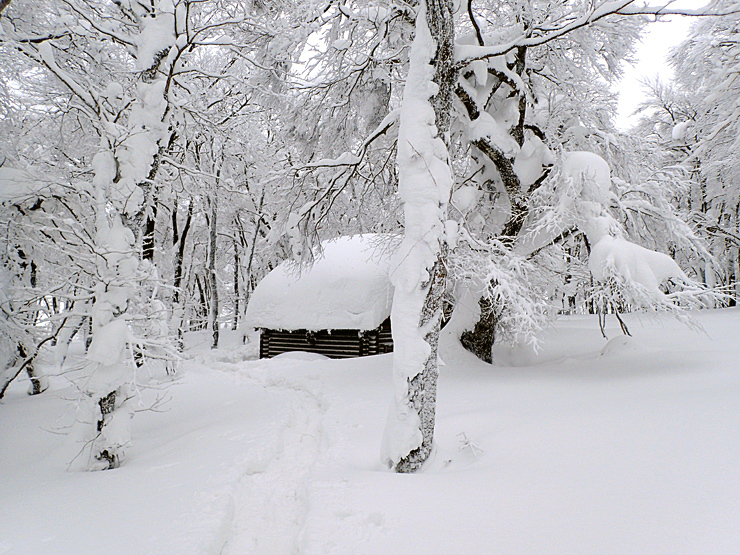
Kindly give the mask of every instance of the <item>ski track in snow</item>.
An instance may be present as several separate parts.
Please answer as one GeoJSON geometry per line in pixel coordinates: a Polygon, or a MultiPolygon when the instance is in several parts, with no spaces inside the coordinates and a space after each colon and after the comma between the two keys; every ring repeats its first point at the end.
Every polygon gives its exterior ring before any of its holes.
{"type": "Polygon", "coordinates": [[[224,514],[223,524],[214,539],[221,547],[214,545],[212,552],[222,555],[239,555],[247,553],[275,553],[286,554],[299,553],[301,536],[309,509],[309,477],[321,451],[322,441],[321,419],[326,409],[320,397],[298,378],[273,377],[275,367],[269,363],[262,364],[246,363],[241,365],[217,363],[210,365],[215,368],[239,372],[240,377],[264,388],[279,392],[289,402],[276,413],[276,420],[266,441],[255,447],[253,455],[241,465],[240,476],[229,493],[228,507],[224,514]]]}

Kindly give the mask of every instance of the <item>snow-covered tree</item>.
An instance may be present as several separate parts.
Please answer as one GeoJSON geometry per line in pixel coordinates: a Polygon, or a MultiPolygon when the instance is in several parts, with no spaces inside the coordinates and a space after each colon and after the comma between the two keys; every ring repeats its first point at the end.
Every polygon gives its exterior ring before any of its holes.
{"type": "MultiPolygon", "coordinates": [[[[713,46],[714,83],[721,82],[723,115],[696,107],[691,124],[663,124],[660,133],[688,137],[702,125],[708,141],[670,147],[675,161],[682,154],[705,157],[673,185],[674,169],[653,171],[668,160],[612,129],[613,100],[607,87],[646,20],[641,16],[677,12],[669,7],[647,7],[630,0],[594,2],[497,1],[347,2],[288,0],[275,3],[189,0],[115,1],[43,0],[43,10],[25,0],[13,0],[0,10],[1,99],[3,168],[33,172],[62,188],[40,197],[34,214],[5,211],[2,217],[38,239],[38,257],[30,247],[4,265],[15,281],[23,284],[24,266],[38,263],[41,288],[25,287],[29,300],[51,303],[35,344],[55,336],[60,361],[68,340],[92,318],[92,338],[80,387],[87,397],[89,463],[96,468],[118,466],[127,444],[134,367],[145,359],[176,357],[166,337],[209,325],[215,338],[226,321],[235,326],[255,281],[283,257],[309,260],[321,238],[368,231],[404,232],[394,273],[395,399],[389,415],[383,459],[398,471],[416,471],[431,453],[437,368],[437,342],[443,305],[455,304],[452,328],[467,348],[490,361],[493,341],[530,339],[557,303],[564,310],[672,309],[699,296],[691,280],[710,255],[681,215],[680,188],[697,176],[729,186],[732,176],[709,172],[731,144],[708,139],[732,137],[730,90],[733,49],[728,23],[712,32],[729,40],[713,46]],[[48,150],[37,145],[53,128],[57,130],[48,150]]],[[[728,215],[734,196],[723,193],[722,200],[707,203],[728,215]]],[[[704,12],[730,13],[733,9],[715,1],[704,12]]],[[[692,66],[685,74],[705,75],[692,66]]]]}
{"type": "Polygon", "coordinates": [[[713,258],[699,270],[704,282],[710,286],[735,284],[735,295],[740,274],[738,212],[740,208],[740,160],[738,156],[740,117],[735,100],[740,92],[740,75],[737,70],[740,59],[740,43],[737,37],[740,27],[740,16],[736,13],[722,17],[699,20],[692,26],[689,38],[674,51],[673,60],[676,69],[675,84],[670,90],[673,95],[684,99],[683,105],[690,107],[677,114],[666,137],[667,146],[677,152],[674,156],[683,166],[690,179],[691,189],[685,205],[691,219],[709,243],[713,258]]]}
{"type": "MultiPolygon", "coordinates": [[[[453,67],[459,77],[453,84],[455,100],[446,105],[444,139],[448,145],[448,164],[455,176],[452,197],[455,222],[446,223],[450,265],[460,283],[457,308],[473,312],[457,322],[464,343],[488,361],[496,334],[515,339],[532,333],[543,323],[545,283],[560,274],[566,276],[561,289],[576,278],[600,281],[604,284],[588,294],[592,302],[597,291],[616,287],[634,306],[673,306],[658,286],[667,279],[694,287],[670,257],[637,244],[650,228],[668,227],[664,241],[647,241],[649,248],[669,249],[678,245],[702,251],[690,228],[676,216],[664,195],[655,195],[657,182],[631,169],[626,161],[628,141],[618,139],[609,121],[614,107],[605,82],[619,75],[619,62],[627,55],[645,20],[640,15],[670,13],[665,7],[651,8],[624,2],[550,4],[535,2],[470,4],[450,17],[470,32],[455,36],[453,67]],[[591,264],[580,277],[556,267],[540,273],[532,258],[575,238],[591,264]],[[626,260],[639,254],[638,267],[630,267],[626,260]],[[529,279],[539,273],[540,289],[529,279]]],[[[333,170],[325,188],[319,187],[324,202],[308,201],[288,221],[288,233],[298,256],[308,251],[301,245],[308,233],[327,218],[323,213],[351,183],[376,132],[355,146],[354,153],[322,160],[314,164],[333,170]]],[[[402,181],[414,162],[402,156],[404,137],[405,98],[413,79],[407,78],[399,111],[382,121],[383,134],[398,124],[397,161],[400,197],[406,212],[405,234],[416,233],[402,181]]],[[[391,411],[390,423],[405,422],[396,435],[389,431],[386,436],[385,458],[394,465],[404,457],[402,451],[416,449],[404,401],[391,411]]],[[[340,34],[331,36],[333,48],[348,57],[359,42],[340,34]]],[[[354,30],[363,10],[343,9],[354,30]]],[[[402,347],[395,354],[400,366],[415,359],[402,347]]],[[[400,337],[412,333],[411,319],[394,331],[400,337]]],[[[409,398],[400,379],[395,387],[400,400],[409,398]]],[[[384,26],[393,18],[393,11],[384,11],[384,26]]],[[[418,41],[418,14],[405,12],[406,19],[416,17],[418,41]]],[[[422,271],[426,286],[435,280],[422,271]]],[[[438,180],[430,162],[425,170],[438,180]]],[[[399,259],[410,258],[402,247],[399,259]]],[[[425,127],[415,121],[417,135],[425,127]]],[[[406,384],[417,374],[406,374],[406,384]]],[[[376,59],[366,53],[368,64],[376,59]]],[[[339,81],[329,83],[327,91],[339,81]]]]}
{"type": "Polygon", "coordinates": [[[454,59],[454,26],[452,1],[431,0],[420,6],[416,16],[415,36],[409,54],[409,68],[400,109],[397,162],[399,178],[399,192],[404,210],[404,237],[396,255],[396,264],[390,276],[395,289],[391,318],[395,351],[393,372],[395,397],[387,422],[383,450],[384,461],[399,472],[412,472],[421,467],[431,453],[435,420],[438,365],[438,343],[445,287],[448,240],[447,206],[452,188],[452,177],[447,144],[453,88],[456,78],[454,59]]]}
{"type": "MultiPolygon", "coordinates": [[[[151,2],[87,2],[47,0],[43,5],[19,0],[4,5],[1,17],[0,55],[12,62],[8,70],[44,81],[48,92],[56,95],[56,110],[44,109],[72,128],[75,148],[61,148],[64,158],[46,166],[55,169],[63,166],[77,200],[65,203],[72,212],[54,222],[68,229],[53,236],[65,241],[79,233],[87,255],[72,288],[82,287],[88,297],[75,293],[76,311],[93,319],[87,370],[79,385],[89,399],[86,419],[92,431],[88,447],[91,467],[117,466],[128,441],[129,385],[133,378],[131,348],[138,366],[145,359],[174,357],[165,335],[185,329],[193,282],[205,276],[191,270],[210,255],[209,292],[201,304],[211,311],[217,327],[221,313],[212,301],[219,292],[217,275],[226,264],[221,248],[217,197],[226,198],[230,221],[244,203],[238,200],[247,161],[259,159],[261,168],[269,167],[272,157],[263,136],[275,132],[260,124],[271,118],[260,116],[269,98],[279,97],[287,68],[280,41],[294,30],[301,12],[291,13],[300,3],[287,2],[277,5],[223,1],[164,0],[151,2]],[[201,235],[211,218],[214,239],[201,254],[191,241],[201,235]],[[175,292],[161,280],[171,275],[175,292]]],[[[256,187],[249,194],[253,212],[259,212],[270,199],[256,187]]],[[[1,92],[18,103],[24,100],[19,77],[11,75],[14,86],[1,92]]],[[[13,157],[12,165],[33,164],[27,150],[13,157]]],[[[78,316],[67,321],[67,338],[79,328],[78,316]]],[[[259,213],[256,227],[266,233],[271,224],[259,213]]]]}
{"type": "Polygon", "coordinates": [[[151,200],[152,182],[158,169],[160,150],[168,143],[168,91],[177,57],[187,44],[186,4],[163,1],[149,5],[122,3],[47,3],[44,10],[34,10],[26,3],[14,2],[5,13],[3,45],[18,51],[56,80],[85,129],[98,135],[97,153],[85,151],[88,178],[76,185],[86,195],[93,210],[88,244],[96,258],[89,269],[94,300],[91,306],[93,337],[88,353],[88,366],[85,378],[79,384],[88,399],[82,418],[92,429],[89,445],[89,467],[108,468],[118,466],[129,439],[131,358],[127,353],[134,343],[161,342],[160,338],[134,340],[133,331],[148,315],[161,320],[161,307],[144,284],[157,276],[147,256],[140,260],[137,238],[141,246],[146,207],[151,200]],[[185,38],[176,47],[177,35],[185,38]]]}

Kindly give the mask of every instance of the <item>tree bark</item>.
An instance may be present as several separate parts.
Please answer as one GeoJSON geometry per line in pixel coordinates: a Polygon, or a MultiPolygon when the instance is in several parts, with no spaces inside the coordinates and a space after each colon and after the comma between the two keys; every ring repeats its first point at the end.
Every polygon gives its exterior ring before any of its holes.
{"type": "Polygon", "coordinates": [[[155,229],[157,213],[157,203],[155,198],[151,207],[151,213],[147,213],[142,241],[142,259],[151,262],[154,260],[155,244],[155,229]]]}
{"type": "Polygon", "coordinates": [[[436,402],[438,370],[438,353],[439,333],[441,328],[442,300],[444,296],[446,279],[447,275],[445,261],[447,253],[446,248],[439,252],[438,258],[431,272],[432,280],[427,293],[419,324],[420,329],[429,329],[423,338],[430,345],[430,352],[422,371],[409,381],[408,386],[410,404],[419,416],[422,439],[421,445],[399,461],[396,465],[395,470],[400,473],[410,473],[420,469],[432,452],[436,413],[436,402]]]}
{"type": "Polygon", "coordinates": [[[197,330],[205,330],[208,326],[209,304],[200,275],[196,274],[195,277],[195,284],[197,288],[199,301],[199,308],[196,313],[198,317],[197,330]]]}
{"type": "Polygon", "coordinates": [[[211,348],[216,350],[219,340],[219,328],[218,324],[219,308],[219,300],[217,283],[216,264],[217,234],[218,196],[217,189],[215,189],[212,196],[211,201],[210,235],[209,246],[209,262],[208,271],[211,297],[210,312],[211,327],[213,340],[211,348]]]}
{"type": "MultiPolygon", "coordinates": [[[[255,253],[256,245],[259,235],[262,222],[262,210],[264,205],[265,189],[263,188],[260,198],[255,226],[251,242],[247,266],[244,277],[245,285],[245,290],[244,313],[246,313],[252,289],[252,270],[255,253]]],[[[242,238],[242,242],[246,241],[243,230],[239,222],[240,233],[242,238]]],[[[246,344],[247,334],[244,330],[242,337],[242,342],[246,344]]]]}
{"type": "Polygon", "coordinates": [[[400,262],[393,278],[395,289],[392,316],[395,351],[394,357],[395,409],[390,413],[384,441],[384,457],[398,473],[413,472],[421,468],[432,452],[435,421],[438,366],[438,344],[446,277],[447,246],[443,231],[452,180],[447,141],[449,129],[453,89],[455,82],[453,8],[451,0],[427,0],[417,16],[416,30],[402,108],[397,161],[399,168],[399,194],[404,204],[405,222],[404,240],[399,255],[400,262]],[[425,131],[427,110],[433,109],[435,128],[425,131]],[[430,79],[436,87],[427,86],[430,79]]]}
{"type": "Polygon", "coordinates": [[[492,348],[495,343],[495,332],[499,314],[490,298],[483,296],[478,300],[480,315],[472,330],[466,330],[461,334],[460,339],[461,344],[469,351],[474,354],[480,359],[488,363],[492,363],[492,348]]]}
{"type": "Polygon", "coordinates": [[[233,280],[234,310],[232,325],[232,331],[236,331],[238,328],[240,305],[240,295],[239,278],[240,274],[239,269],[240,262],[239,251],[239,245],[235,235],[233,241],[234,257],[233,280]]]}
{"type": "MultiPolygon", "coordinates": [[[[526,192],[522,191],[521,182],[514,169],[513,161],[508,159],[503,152],[485,138],[479,138],[472,143],[482,155],[488,159],[498,171],[510,202],[510,214],[501,231],[501,238],[513,243],[520,232],[528,213],[527,194],[533,192],[535,185],[526,192]]],[[[495,307],[489,298],[483,296],[478,301],[480,312],[478,320],[472,329],[464,331],[459,338],[464,348],[485,362],[492,363],[491,350],[495,342],[495,333],[502,307],[495,307]]],[[[519,117],[517,123],[511,130],[511,135],[520,147],[524,144],[524,136],[526,109],[526,91],[516,89],[516,83],[502,75],[498,77],[503,80],[518,93],[518,107],[519,117]]],[[[480,116],[480,112],[474,101],[459,84],[454,91],[466,109],[469,117],[472,122],[480,116]]],[[[516,51],[515,72],[521,76],[525,73],[527,50],[526,46],[519,46],[516,51]]],[[[492,183],[488,182],[489,191],[493,192],[492,183]]]]}
{"type": "Polygon", "coordinates": [[[192,219],[194,203],[192,197],[189,202],[187,215],[182,231],[178,237],[177,226],[177,212],[176,205],[173,209],[173,244],[177,246],[175,253],[173,287],[174,285],[173,302],[173,310],[175,313],[174,321],[177,328],[177,344],[178,350],[182,351],[184,347],[184,329],[185,300],[182,296],[182,285],[184,254],[188,233],[190,229],[192,219]]]}

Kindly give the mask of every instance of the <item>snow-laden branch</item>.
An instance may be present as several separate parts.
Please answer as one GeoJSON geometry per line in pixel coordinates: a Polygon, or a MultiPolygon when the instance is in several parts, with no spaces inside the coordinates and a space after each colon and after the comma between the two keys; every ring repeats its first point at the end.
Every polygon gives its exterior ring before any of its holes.
{"type": "Polygon", "coordinates": [[[584,14],[574,18],[573,15],[564,17],[565,20],[571,20],[571,22],[561,27],[549,31],[540,35],[530,36],[530,32],[522,33],[517,37],[503,44],[488,46],[466,45],[455,45],[455,57],[460,68],[475,60],[484,59],[503,55],[517,47],[522,46],[532,47],[541,45],[556,39],[575,30],[589,25],[607,16],[612,15],[635,1],[633,0],[613,0],[593,7],[584,14]]]}
{"type": "MultiPolygon", "coordinates": [[[[317,193],[314,199],[304,204],[298,210],[291,213],[287,221],[286,231],[291,240],[292,248],[294,255],[299,256],[306,252],[303,248],[303,240],[300,230],[301,225],[305,226],[307,221],[317,207],[324,205],[331,207],[350,182],[350,180],[358,174],[358,170],[365,158],[370,144],[389,131],[393,126],[398,124],[400,113],[397,109],[386,116],[378,126],[363,142],[357,154],[346,152],[335,159],[326,159],[297,168],[296,172],[303,170],[313,171],[319,169],[339,169],[328,180],[327,185],[317,193]]],[[[318,222],[326,216],[326,211],[318,217],[318,222]]]]}
{"type": "Polygon", "coordinates": [[[606,17],[614,15],[679,15],[703,17],[710,16],[720,16],[740,13],[740,3],[735,2],[731,7],[720,8],[720,3],[716,1],[707,7],[694,9],[676,9],[670,8],[672,1],[662,6],[653,7],[645,5],[634,6],[635,0],[612,0],[593,7],[581,15],[574,13],[562,18],[567,24],[544,31],[536,29],[529,30],[507,42],[496,45],[489,45],[483,46],[458,44],[455,48],[455,57],[458,67],[464,67],[472,61],[500,56],[520,46],[533,47],[542,45],[557,39],[573,31],[590,25],[606,17]]]}
{"type": "Polygon", "coordinates": [[[400,110],[393,110],[386,116],[376,128],[368,136],[363,142],[357,154],[353,154],[349,152],[342,153],[339,157],[332,159],[324,159],[307,164],[302,169],[309,169],[325,167],[356,166],[360,165],[366,155],[368,147],[377,139],[388,132],[392,127],[398,123],[400,110]]]}
{"type": "Polygon", "coordinates": [[[44,41],[36,47],[29,47],[28,44],[19,44],[18,49],[29,58],[39,64],[46,67],[53,74],[76,96],[82,101],[86,109],[90,109],[93,113],[89,115],[93,123],[102,116],[103,112],[99,104],[97,96],[86,88],[76,81],[74,77],[60,67],[56,62],[51,41],[44,41]]]}
{"type": "Polygon", "coordinates": [[[72,2],[68,0],[63,0],[64,3],[74,12],[94,29],[100,33],[113,39],[114,41],[131,48],[135,48],[137,45],[131,36],[124,35],[115,31],[113,28],[102,24],[87,16],[85,12],[81,10],[72,2]]]}
{"type": "Polygon", "coordinates": [[[619,15],[652,15],[656,16],[669,15],[677,15],[693,17],[718,17],[740,13],[740,2],[733,2],[729,5],[723,6],[724,2],[715,0],[708,5],[698,8],[676,8],[670,7],[674,4],[675,0],[671,0],[660,6],[650,6],[646,5],[638,6],[629,6],[619,11],[619,15]]]}

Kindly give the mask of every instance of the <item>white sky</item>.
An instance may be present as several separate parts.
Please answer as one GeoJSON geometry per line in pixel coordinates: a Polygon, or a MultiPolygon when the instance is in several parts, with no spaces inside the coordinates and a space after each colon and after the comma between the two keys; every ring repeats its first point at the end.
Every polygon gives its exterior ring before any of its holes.
{"type": "MultiPolygon", "coordinates": [[[[632,125],[636,123],[637,118],[630,116],[644,97],[644,92],[639,82],[640,78],[651,78],[658,74],[664,82],[672,79],[673,71],[666,61],[670,48],[677,45],[686,38],[691,23],[697,19],[690,17],[673,16],[650,24],[643,36],[642,44],[638,48],[636,55],[637,63],[633,65],[625,64],[625,73],[623,79],[615,88],[619,95],[617,125],[621,130],[626,130],[632,125]]],[[[699,8],[706,4],[706,0],[677,0],[672,7],[681,8],[699,8]]],[[[653,5],[660,4],[654,0],[647,3],[653,5]]]]}

